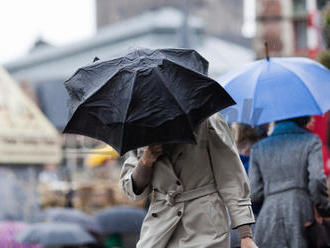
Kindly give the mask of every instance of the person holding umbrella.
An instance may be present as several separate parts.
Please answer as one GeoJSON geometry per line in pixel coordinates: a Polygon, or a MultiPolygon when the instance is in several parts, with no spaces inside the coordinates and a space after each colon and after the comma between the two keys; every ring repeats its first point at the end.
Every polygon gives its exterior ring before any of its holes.
{"type": "Polygon", "coordinates": [[[252,203],[264,202],[256,223],[255,230],[256,243],[262,247],[307,247],[303,232],[305,222],[312,222],[314,218],[313,213],[313,204],[321,216],[328,216],[330,207],[327,198],[327,193],[322,159],[321,142],[317,136],[310,133],[304,129],[309,121],[309,116],[324,114],[330,110],[330,70],[319,63],[307,58],[292,57],[286,58],[269,58],[267,42],[265,43],[266,59],[259,60],[224,75],[218,79],[238,104],[233,109],[242,114],[240,119],[236,121],[254,126],[262,125],[267,123],[276,122],[275,129],[271,135],[253,146],[250,161],[249,177],[251,182],[252,196],[252,203]],[[246,111],[246,102],[253,106],[252,111],[246,111]]]}
{"type": "Polygon", "coordinates": [[[152,192],[152,199],[149,210],[143,224],[140,239],[136,247],[229,247],[229,222],[225,206],[227,206],[233,228],[238,228],[241,239],[241,247],[246,248],[257,247],[252,240],[252,235],[249,225],[254,222],[249,195],[249,184],[230,131],[225,121],[220,114],[215,114],[200,125],[195,132],[197,145],[155,145],[140,149],[136,153],[132,152],[124,164],[121,177],[121,185],[128,196],[133,200],[140,200],[152,192]]]}
{"type": "Polygon", "coordinates": [[[152,201],[143,223],[138,248],[187,247],[229,247],[229,221],[226,207],[228,208],[232,227],[240,230],[243,248],[255,248],[249,224],[254,223],[254,217],[251,208],[250,193],[248,180],[229,129],[224,119],[217,112],[235,103],[231,96],[215,81],[207,76],[208,62],[194,50],[184,49],[162,49],[156,50],[138,49],[125,56],[107,61],[97,61],[93,64],[79,69],[65,84],[70,97],[70,118],[64,132],[85,135],[102,140],[112,146],[121,155],[129,152],[121,172],[120,183],[128,198],[138,201],[152,194],[152,201]]]}
{"type": "Polygon", "coordinates": [[[251,184],[252,196],[252,202],[258,203],[263,201],[263,205],[258,217],[255,227],[255,237],[257,244],[263,247],[297,247],[301,248],[308,247],[303,232],[303,227],[306,222],[313,222],[314,218],[313,209],[313,205],[321,216],[326,217],[330,217],[330,204],[327,191],[326,180],[323,170],[321,143],[320,138],[304,129],[310,120],[309,116],[277,121],[274,130],[270,136],[260,141],[253,146],[250,164],[249,176],[251,184]]]}

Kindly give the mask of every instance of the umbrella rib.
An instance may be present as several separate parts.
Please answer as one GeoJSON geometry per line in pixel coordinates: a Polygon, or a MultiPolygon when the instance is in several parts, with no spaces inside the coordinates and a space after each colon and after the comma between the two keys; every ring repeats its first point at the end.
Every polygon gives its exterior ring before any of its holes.
{"type": "MultiPolygon", "coordinates": [[[[124,137],[125,126],[128,113],[128,111],[131,101],[134,89],[136,83],[137,75],[136,71],[135,70],[134,75],[133,82],[131,86],[130,97],[127,105],[126,108],[124,120],[122,122],[122,133],[121,138],[120,147],[123,147],[124,137]]],[[[120,153],[122,152],[121,150],[120,153]]]]}
{"type": "MultiPolygon", "coordinates": [[[[253,95],[253,99],[252,112],[252,114],[255,108],[256,100],[256,91],[258,90],[256,90],[258,86],[258,82],[261,75],[265,66],[267,65],[268,62],[266,62],[266,64],[261,64],[261,66],[259,70],[258,74],[255,81],[256,82],[254,88],[253,95]]],[[[252,116],[248,117],[252,119],[253,113],[252,116]]],[[[256,123],[254,123],[254,125],[259,125],[256,123]]]]}
{"type": "Polygon", "coordinates": [[[184,113],[187,120],[191,128],[192,129],[193,129],[192,126],[191,120],[189,119],[187,114],[183,109],[179,102],[174,95],[172,95],[170,91],[166,85],[165,82],[165,80],[161,74],[161,72],[160,74],[157,68],[156,72],[159,77],[160,78],[162,83],[164,87],[177,104],[181,111],[184,113]]]}
{"type": "MultiPolygon", "coordinates": [[[[69,123],[73,117],[74,114],[78,109],[81,106],[89,99],[108,83],[111,78],[115,77],[120,71],[121,70],[117,70],[112,76],[108,78],[105,83],[100,85],[94,89],[90,92],[89,92],[88,96],[85,96],[83,101],[79,100],[79,102],[73,109],[72,107],[72,112],[69,117],[69,119],[67,123],[69,123]]],[[[64,82],[64,86],[70,97],[72,98],[74,97],[72,97],[74,93],[72,91],[69,87],[68,83],[73,77],[74,79],[74,74],[72,77],[64,82]]],[[[86,70],[79,68],[75,74],[76,74],[81,70],[86,71],[86,70]]],[[[101,62],[104,63],[106,62],[101,62]]]]}
{"type": "Polygon", "coordinates": [[[313,101],[317,107],[320,112],[320,113],[324,113],[323,112],[320,107],[318,103],[316,101],[314,96],[307,86],[306,85],[304,80],[297,74],[289,68],[286,67],[275,61],[274,63],[275,63],[281,67],[289,71],[296,77],[302,81],[303,83],[304,88],[305,88],[311,97],[313,101]]]}

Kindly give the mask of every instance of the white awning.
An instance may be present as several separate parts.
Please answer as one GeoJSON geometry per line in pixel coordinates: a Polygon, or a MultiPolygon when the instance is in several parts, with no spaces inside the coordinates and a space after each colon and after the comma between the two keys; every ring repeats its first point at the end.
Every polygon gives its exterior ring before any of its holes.
{"type": "Polygon", "coordinates": [[[22,163],[26,164],[51,163],[59,163],[62,157],[60,136],[57,131],[42,113],[32,100],[29,99],[5,70],[0,67],[0,163],[22,163]]]}

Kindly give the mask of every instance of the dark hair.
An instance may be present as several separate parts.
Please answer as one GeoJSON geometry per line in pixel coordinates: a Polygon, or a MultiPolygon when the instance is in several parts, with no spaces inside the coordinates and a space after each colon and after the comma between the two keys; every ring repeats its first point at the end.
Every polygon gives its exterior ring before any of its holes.
{"type": "Polygon", "coordinates": [[[235,129],[237,133],[236,136],[236,141],[238,145],[243,145],[247,143],[251,143],[253,144],[259,140],[261,138],[262,138],[258,131],[258,129],[249,125],[238,123],[236,123],[235,128],[232,129],[235,129]]]}
{"type": "Polygon", "coordinates": [[[309,122],[310,122],[311,118],[311,116],[302,116],[304,117],[299,117],[295,118],[287,119],[275,122],[278,123],[289,121],[296,123],[299,127],[306,127],[309,122]]]}

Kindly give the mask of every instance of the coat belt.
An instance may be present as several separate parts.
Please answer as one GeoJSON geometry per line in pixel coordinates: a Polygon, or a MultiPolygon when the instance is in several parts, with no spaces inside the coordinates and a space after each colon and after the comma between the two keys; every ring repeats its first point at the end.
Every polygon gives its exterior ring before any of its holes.
{"type": "Polygon", "coordinates": [[[157,191],[153,191],[153,196],[155,200],[162,200],[166,201],[167,205],[172,206],[173,206],[177,203],[193,200],[204,196],[207,195],[217,192],[217,189],[215,184],[208,184],[210,185],[203,186],[192,190],[180,192],[174,191],[169,191],[166,193],[159,192],[157,191]]]}

